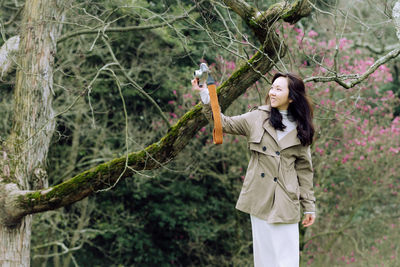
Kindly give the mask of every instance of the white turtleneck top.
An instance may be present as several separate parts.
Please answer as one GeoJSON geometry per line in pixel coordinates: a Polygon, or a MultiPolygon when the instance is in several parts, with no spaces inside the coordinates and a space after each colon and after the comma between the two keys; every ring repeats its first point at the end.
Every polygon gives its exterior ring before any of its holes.
{"type": "Polygon", "coordinates": [[[288,111],[286,110],[279,110],[282,116],[282,122],[286,127],[283,131],[277,130],[277,134],[278,140],[280,140],[288,133],[297,127],[297,125],[290,115],[288,115],[288,111]]]}

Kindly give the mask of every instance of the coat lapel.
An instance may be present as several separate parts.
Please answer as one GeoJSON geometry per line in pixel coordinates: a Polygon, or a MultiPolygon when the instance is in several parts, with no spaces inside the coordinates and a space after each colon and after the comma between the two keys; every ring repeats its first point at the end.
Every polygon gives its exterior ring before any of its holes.
{"type": "Polygon", "coordinates": [[[277,133],[276,131],[269,122],[270,110],[270,106],[268,105],[262,105],[264,106],[259,106],[258,109],[262,110],[267,111],[268,115],[266,119],[265,119],[263,123],[263,127],[275,141],[278,146],[279,146],[278,138],[277,137],[277,133]]]}
{"type": "Polygon", "coordinates": [[[294,129],[288,133],[279,141],[278,140],[277,136],[277,132],[275,128],[273,128],[269,121],[270,106],[268,105],[264,105],[257,108],[268,112],[268,119],[264,120],[263,127],[275,141],[280,148],[282,150],[292,146],[302,144],[297,136],[297,129],[294,129]]]}
{"type": "Polygon", "coordinates": [[[279,145],[281,149],[282,150],[283,150],[289,147],[301,144],[301,143],[298,137],[297,136],[297,129],[294,129],[288,133],[279,141],[279,145]]]}
{"type": "Polygon", "coordinates": [[[277,133],[276,131],[269,122],[269,119],[268,119],[264,121],[263,126],[263,127],[275,141],[279,147],[279,142],[277,137],[277,133]]]}

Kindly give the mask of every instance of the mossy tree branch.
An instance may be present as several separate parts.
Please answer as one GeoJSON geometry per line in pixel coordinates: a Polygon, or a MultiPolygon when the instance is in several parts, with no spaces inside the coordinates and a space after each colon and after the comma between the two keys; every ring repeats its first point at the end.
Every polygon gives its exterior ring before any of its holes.
{"type": "Polygon", "coordinates": [[[295,23],[303,17],[307,16],[312,12],[312,7],[309,0],[297,0],[292,3],[285,1],[270,6],[266,11],[262,12],[258,11],[256,8],[252,7],[242,0],[223,0],[224,3],[239,15],[252,30],[262,44],[273,31],[271,26],[277,21],[281,19],[289,23],[295,23]]]}
{"type": "MultiPolygon", "coordinates": [[[[13,224],[25,215],[59,208],[76,202],[100,190],[113,186],[118,180],[131,176],[139,171],[158,168],[172,160],[189,142],[200,129],[205,126],[208,122],[202,114],[202,105],[199,103],[184,115],[168,132],[161,140],[147,147],[141,151],[130,153],[128,157],[128,170],[125,170],[126,156],[109,161],[92,168],[58,185],[45,189],[33,191],[20,191],[15,198],[17,203],[12,210],[3,209],[7,214],[4,223],[13,224]]],[[[264,74],[270,70],[279,56],[276,52],[276,45],[282,42],[276,34],[266,35],[266,39],[260,40],[263,45],[261,51],[257,53],[240,67],[217,89],[221,110],[224,111],[236,99],[245,92],[247,88],[255,82],[264,74]]],[[[304,15],[309,13],[305,13],[301,8],[291,13],[295,18],[300,13],[304,15]]]]}

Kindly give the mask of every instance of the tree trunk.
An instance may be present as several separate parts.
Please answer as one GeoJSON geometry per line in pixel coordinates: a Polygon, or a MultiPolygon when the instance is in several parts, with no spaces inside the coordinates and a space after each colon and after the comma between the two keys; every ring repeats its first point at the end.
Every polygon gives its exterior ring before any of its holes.
{"type": "Polygon", "coordinates": [[[29,266],[30,260],[30,248],[31,232],[32,214],[24,217],[22,221],[18,226],[19,227],[10,228],[0,224],[0,266],[5,267],[17,267],[29,266]]]}
{"type": "Polygon", "coordinates": [[[20,220],[9,220],[8,214],[14,207],[13,203],[10,203],[20,190],[36,190],[47,186],[47,176],[45,170],[45,163],[49,145],[54,129],[54,113],[52,107],[53,66],[56,47],[56,41],[62,25],[53,21],[61,21],[63,8],[65,1],[57,0],[31,0],[25,2],[24,12],[21,27],[17,75],[14,96],[14,118],[12,132],[3,149],[4,150],[2,164],[8,172],[3,171],[3,176],[0,180],[9,182],[8,186],[0,186],[0,191],[3,195],[6,187],[14,192],[11,197],[7,196],[0,199],[1,204],[0,216],[2,220],[0,227],[0,266],[30,266],[30,247],[32,215],[25,216],[20,220]]]}

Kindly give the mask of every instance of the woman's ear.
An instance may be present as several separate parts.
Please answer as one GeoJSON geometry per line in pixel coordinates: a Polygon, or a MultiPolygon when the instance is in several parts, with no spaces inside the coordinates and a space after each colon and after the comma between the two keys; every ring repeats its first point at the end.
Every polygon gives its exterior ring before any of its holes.
{"type": "Polygon", "coordinates": [[[292,103],[294,101],[291,99],[289,99],[289,103],[292,103]]]}

